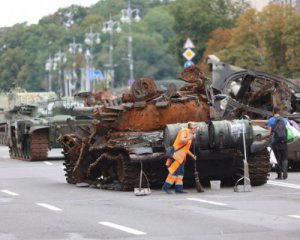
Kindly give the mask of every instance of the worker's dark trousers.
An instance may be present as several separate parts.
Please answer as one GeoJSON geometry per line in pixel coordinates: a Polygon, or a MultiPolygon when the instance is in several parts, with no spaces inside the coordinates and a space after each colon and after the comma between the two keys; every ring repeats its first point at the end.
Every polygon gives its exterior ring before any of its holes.
{"type": "Polygon", "coordinates": [[[275,146],[273,144],[272,148],[277,161],[277,164],[275,165],[275,169],[279,179],[281,179],[283,173],[283,178],[285,179],[287,178],[288,164],[288,149],[287,144],[282,144],[275,146]]]}
{"type": "Polygon", "coordinates": [[[164,184],[163,185],[163,190],[165,190],[165,191],[171,188],[174,183],[175,183],[175,191],[178,192],[183,191],[183,184],[184,168],[184,164],[183,162],[173,174],[171,174],[169,173],[164,184]]]}

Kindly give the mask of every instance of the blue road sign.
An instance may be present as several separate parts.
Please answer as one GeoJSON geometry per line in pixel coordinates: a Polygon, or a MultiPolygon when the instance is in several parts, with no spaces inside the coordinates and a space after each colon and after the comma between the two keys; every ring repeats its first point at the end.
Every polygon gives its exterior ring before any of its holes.
{"type": "Polygon", "coordinates": [[[99,79],[103,78],[103,75],[101,71],[97,69],[97,70],[92,71],[94,70],[89,71],[89,78],[92,79],[99,79]]]}
{"type": "Polygon", "coordinates": [[[187,61],[184,63],[184,67],[188,67],[194,65],[194,62],[192,61],[187,61]]]}

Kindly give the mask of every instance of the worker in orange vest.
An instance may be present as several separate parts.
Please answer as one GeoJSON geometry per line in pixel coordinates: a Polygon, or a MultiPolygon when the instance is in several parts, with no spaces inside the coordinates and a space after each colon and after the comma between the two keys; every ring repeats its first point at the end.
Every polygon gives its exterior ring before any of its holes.
{"type": "Polygon", "coordinates": [[[175,183],[175,193],[187,193],[183,189],[184,164],[185,164],[187,153],[194,160],[196,160],[196,156],[189,151],[192,141],[196,134],[197,128],[197,124],[192,122],[188,122],[188,128],[184,128],[179,131],[173,145],[175,151],[172,159],[168,158],[165,165],[167,166],[169,173],[162,187],[162,190],[169,194],[173,192],[170,191],[171,186],[175,183]]]}

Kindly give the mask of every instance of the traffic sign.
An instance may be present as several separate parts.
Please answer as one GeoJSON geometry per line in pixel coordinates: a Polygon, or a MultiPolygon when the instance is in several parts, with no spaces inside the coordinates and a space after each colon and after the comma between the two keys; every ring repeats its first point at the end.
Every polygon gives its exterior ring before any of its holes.
{"type": "Polygon", "coordinates": [[[186,49],[183,54],[183,55],[187,60],[191,60],[195,55],[195,53],[190,49],[186,49]]]}
{"type": "Polygon", "coordinates": [[[99,79],[103,78],[103,74],[102,74],[101,70],[95,69],[97,70],[90,70],[89,73],[89,78],[92,79],[99,79]]]}
{"type": "Polygon", "coordinates": [[[186,61],[184,64],[184,68],[194,65],[194,62],[190,61],[186,61]]]}
{"type": "Polygon", "coordinates": [[[94,73],[95,78],[101,78],[102,74],[102,72],[101,71],[96,69],[94,73]]]}
{"type": "Polygon", "coordinates": [[[191,39],[189,38],[188,37],[183,47],[185,49],[191,48],[195,48],[195,46],[191,39]]]}

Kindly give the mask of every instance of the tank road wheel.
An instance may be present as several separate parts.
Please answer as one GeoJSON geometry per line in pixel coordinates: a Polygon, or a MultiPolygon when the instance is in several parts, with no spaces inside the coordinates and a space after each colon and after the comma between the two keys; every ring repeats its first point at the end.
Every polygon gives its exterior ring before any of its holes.
{"type": "Polygon", "coordinates": [[[146,77],[142,77],[140,78],[135,80],[133,84],[132,83],[131,91],[136,101],[146,101],[156,96],[157,92],[157,87],[155,83],[151,78],[146,77]]]}
{"type": "Polygon", "coordinates": [[[131,191],[138,184],[139,170],[139,165],[135,164],[129,162],[127,155],[119,152],[107,152],[99,154],[101,155],[90,165],[88,171],[88,179],[92,181],[100,181],[100,188],[105,189],[121,191],[131,191]]]}
{"type": "Polygon", "coordinates": [[[267,149],[265,149],[259,152],[249,154],[248,159],[249,171],[249,175],[251,182],[252,186],[257,186],[265,184],[267,182],[269,174],[271,167],[269,159],[269,153],[267,149]]]}

